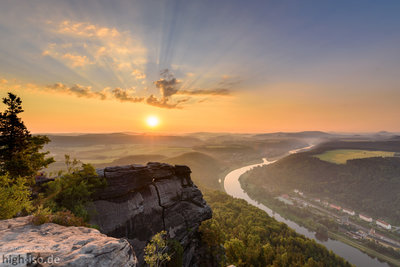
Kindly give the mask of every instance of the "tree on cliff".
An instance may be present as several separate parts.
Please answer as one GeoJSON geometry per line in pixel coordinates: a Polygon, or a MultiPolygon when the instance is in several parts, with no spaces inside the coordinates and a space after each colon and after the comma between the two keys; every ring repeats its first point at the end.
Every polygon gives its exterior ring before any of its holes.
{"type": "Polygon", "coordinates": [[[144,257],[145,261],[149,266],[150,267],[158,267],[162,266],[167,262],[171,260],[171,256],[168,254],[167,237],[167,232],[165,231],[161,231],[152,237],[152,238],[145,248],[144,253],[145,251],[145,255],[144,257]]]}
{"type": "Polygon", "coordinates": [[[51,157],[45,158],[49,152],[39,152],[43,147],[46,144],[50,141],[48,137],[44,136],[32,136],[18,115],[24,111],[22,108],[22,100],[13,93],[8,93],[8,97],[3,98],[3,102],[7,107],[5,111],[0,113],[0,174],[4,174],[8,173],[11,178],[15,179],[18,177],[31,177],[37,173],[42,168],[46,167],[55,160],[51,157]]]}

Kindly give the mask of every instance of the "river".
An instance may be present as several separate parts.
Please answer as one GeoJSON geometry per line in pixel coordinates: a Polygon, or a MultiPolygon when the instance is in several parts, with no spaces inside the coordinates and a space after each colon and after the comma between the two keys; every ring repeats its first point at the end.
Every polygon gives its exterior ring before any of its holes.
{"type": "MultiPolygon", "coordinates": [[[[255,167],[271,164],[276,161],[269,161],[263,158],[263,162],[259,164],[248,165],[232,171],[226,175],[224,182],[224,186],[226,193],[236,198],[244,199],[249,203],[267,212],[269,215],[277,220],[286,224],[298,233],[315,240],[326,247],[356,266],[363,267],[390,267],[387,263],[380,262],[375,258],[373,258],[353,247],[342,242],[330,239],[323,241],[317,239],[314,232],[310,231],[306,228],[301,226],[294,222],[284,218],[266,206],[250,198],[247,194],[241,187],[239,179],[241,175],[255,167]]],[[[311,149],[312,145],[308,147],[302,148],[290,151],[289,154],[293,154],[303,150],[311,149]]]]}

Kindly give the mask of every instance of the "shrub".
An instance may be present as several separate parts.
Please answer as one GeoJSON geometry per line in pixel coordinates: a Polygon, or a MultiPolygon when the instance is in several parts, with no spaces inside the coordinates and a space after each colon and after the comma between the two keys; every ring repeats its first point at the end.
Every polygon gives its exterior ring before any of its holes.
{"type": "Polygon", "coordinates": [[[68,168],[68,172],[63,174],[58,178],[46,184],[47,189],[45,196],[45,206],[50,208],[53,212],[69,210],[75,215],[82,218],[86,221],[89,219],[88,213],[85,207],[92,199],[92,195],[100,188],[106,186],[106,179],[98,177],[93,166],[89,164],[82,164],[80,168],[75,167],[78,163],[75,159],[72,167],[68,156],[66,156],[66,163],[68,168]]]}
{"type": "Polygon", "coordinates": [[[24,212],[28,212],[32,210],[32,205],[30,199],[30,189],[25,178],[19,177],[15,179],[11,179],[8,175],[2,175],[0,178],[0,219],[8,219],[13,217],[19,213],[24,212]]]}
{"type": "Polygon", "coordinates": [[[153,236],[152,238],[145,248],[144,253],[145,251],[144,261],[151,267],[158,267],[171,260],[171,256],[168,253],[167,239],[167,235],[166,231],[161,231],[153,236]]]}
{"type": "Polygon", "coordinates": [[[82,218],[75,216],[72,212],[68,211],[60,211],[53,213],[52,212],[49,208],[43,208],[41,205],[34,214],[32,218],[31,217],[31,222],[36,225],[40,225],[46,223],[53,223],[65,226],[88,226],[84,221],[82,218]]]}

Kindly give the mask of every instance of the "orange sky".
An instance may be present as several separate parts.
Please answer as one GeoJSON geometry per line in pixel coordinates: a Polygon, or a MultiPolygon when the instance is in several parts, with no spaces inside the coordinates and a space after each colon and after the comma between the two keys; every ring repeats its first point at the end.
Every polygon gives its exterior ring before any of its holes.
{"type": "Polygon", "coordinates": [[[299,5],[284,1],[255,1],[250,4],[244,1],[124,1],[100,2],[90,0],[78,2],[44,0],[39,3],[21,0],[23,4],[10,1],[0,1],[0,54],[0,96],[4,98],[9,90],[22,97],[24,109],[23,120],[33,133],[72,132],[126,132],[182,133],[202,131],[215,132],[263,132],[312,130],[350,132],[400,131],[400,15],[400,3],[395,1],[382,5],[374,1],[367,1],[363,4],[345,1],[312,1],[299,5]],[[150,129],[144,121],[151,115],[159,117],[160,126],[150,129]]]}
{"type": "MultiPolygon", "coordinates": [[[[281,85],[280,89],[258,92],[257,97],[253,94],[239,93],[229,97],[214,99],[182,109],[161,109],[141,103],[123,103],[112,100],[104,100],[81,98],[69,95],[44,92],[28,91],[22,89],[12,90],[23,99],[24,110],[23,118],[28,128],[33,132],[39,133],[62,132],[120,132],[124,131],[135,132],[173,133],[179,133],[203,131],[220,132],[262,132],[316,130],[333,131],[376,131],[381,130],[398,131],[399,117],[393,114],[399,114],[398,95],[392,97],[381,94],[359,95],[359,104],[350,98],[349,100],[337,99],[334,95],[326,96],[308,94],[303,90],[298,93],[284,89],[289,85],[281,85]],[[160,120],[160,125],[152,129],[146,125],[145,120],[150,115],[157,116],[160,120]],[[394,116],[382,117],[383,112],[394,116]],[[291,95],[290,99],[285,95],[291,95]]],[[[2,96],[6,96],[6,90],[1,90],[2,96]]]]}

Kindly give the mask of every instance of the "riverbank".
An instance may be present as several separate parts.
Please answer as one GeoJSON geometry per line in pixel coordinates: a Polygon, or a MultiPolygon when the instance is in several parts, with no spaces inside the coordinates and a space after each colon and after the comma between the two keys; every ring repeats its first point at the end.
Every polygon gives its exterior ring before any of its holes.
{"type": "Polygon", "coordinates": [[[284,223],[296,231],[296,232],[314,240],[331,250],[338,255],[344,258],[356,266],[371,267],[386,267],[390,266],[388,263],[379,261],[375,258],[372,258],[363,252],[343,242],[335,240],[329,238],[325,241],[318,240],[314,232],[306,228],[301,226],[293,221],[286,219],[266,206],[250,198],[246,192],[242,188],[239,181],[239,177],[248,171],[255,167],[274,163],[263,158],[263,163],[245,166],[232,171],[227,174],[224,180],[224,187],[226,193],[236,198],[242,199],[254,206],[266,212],[277,220],[284,223]]]}
{"type": "Polygon", "coordinates": [[[343,233],[338,230],[338,224],[334,221],[329,221],[325,216],[318,216],[307,209],[301,209],[285,204],[274,197],[267,194],[261,189],[254,186],[246,182],[245,175],[242,175],[239,181],[244,191],[253,199],[261,203],[288,220],[290,220],[312,231],[316,232],[316,237],[322,241],[326,240],[328,237],[351,246],[367,254],[371,257],[374,257],[395,266],[400,266],[400,260],[397,259],[389,255],[383,254],[371,248],[366,246],[362,243],[354,240],[348,237],[343,233]],[[328,223],[321,224],[323,220],[328,223]]]}

